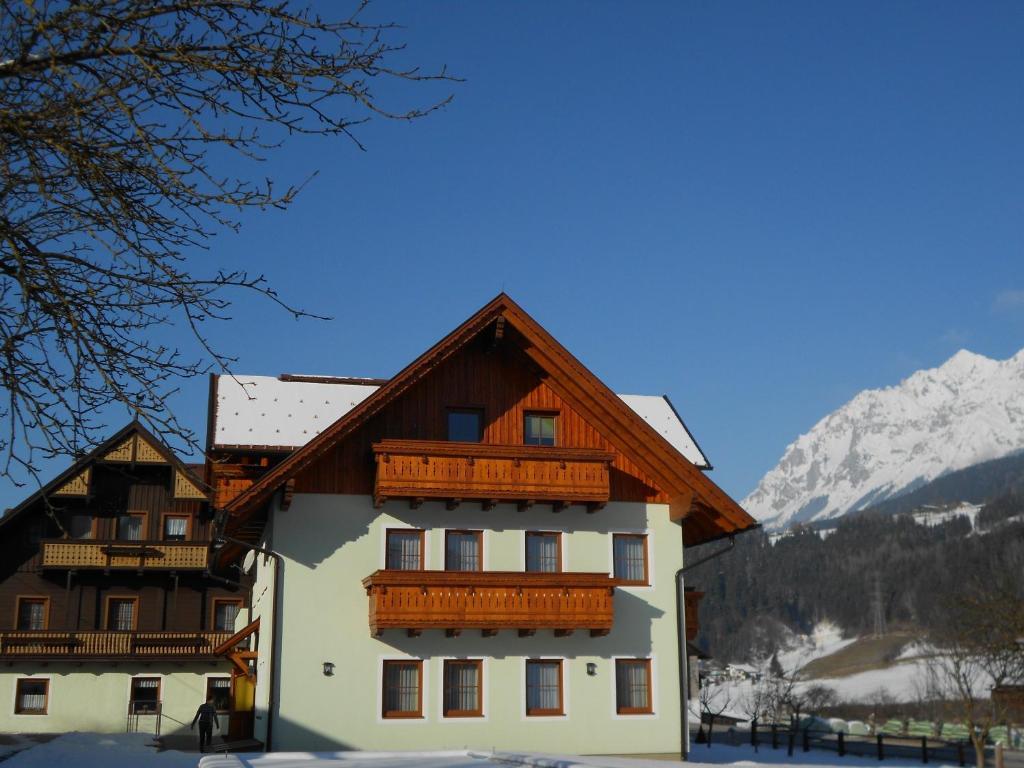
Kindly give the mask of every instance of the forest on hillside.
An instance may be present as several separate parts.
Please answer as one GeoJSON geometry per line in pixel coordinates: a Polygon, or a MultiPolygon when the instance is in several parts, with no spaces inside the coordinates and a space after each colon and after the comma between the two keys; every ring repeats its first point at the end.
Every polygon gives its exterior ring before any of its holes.
{"type": "MultiPolygon", "coordinates": [[[[978,514],[976,531],[964,516],[930,528],[919,524],[908,514],[865,513],[841,519],[835,532],[825,538],[809,527],[798,527],[772,545],[767,534],[756,531],[737,536],[734,550],[687,572],[686,584],[706,592],[700,607],[699,645],[719,661],[751,661],[769,658],[791,632],[806,633],[824,619],[836,623],[847,637],[871,633],[881,618],[888,630],[907,629],[926,632],[955,614],[957,601],[1008,574],[1024,574],[1024,494],[1012,490],[988,502],[978,514]]],[[[725,545],[720,542],[686,550],[691,562],[725,545]]]]}

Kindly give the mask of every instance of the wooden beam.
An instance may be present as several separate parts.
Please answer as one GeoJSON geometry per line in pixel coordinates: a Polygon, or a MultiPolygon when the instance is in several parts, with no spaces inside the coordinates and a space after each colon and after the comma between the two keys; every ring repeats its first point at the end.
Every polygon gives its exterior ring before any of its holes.
{"type": "Polygon", "coordinates": [[[449,638],[454,638],[461,636],[462,630],[458,628],[450,628],[445,630],[445,636],[449,638]]]}
{"type": "Polygon", "coordinates": [[[590,629],[590,637],[603,637],[609,635],[609,629],[603,628],[601,629],[590,629]]]}
{"type": "Polygon", "coordinates": [[[410,499],[409,503],[410,509],[417,509],[422,505],[424,501],[424,497],[415,497],[410,499]]]}
{"type": "Polygon", "coordinates": [[[375,509],[380,509],[385,503],[387,499],[383,496],[375,495],[373,504],[375,509]]]}
{"type": "Polygon", "coordinates": [[[554,637],[567,637],[572,635],[574,631],[573,629],[554,629],[554,637]]]}
{"type": "Polygon", "coordinates": [[[489,511],[495,508],[498,503],[498,499],[488,499],[482,502],[482,507],[483,511],[489,511]]]}
{"type": "Polygon", "coordinates": [[[592,502],[587,504],[586,510],[588,514],[592,514],[604,509],[606,505],[605,502],[592,502]]]}
{"type": "Polygon", "coordinates": [[[570,506],[571,502],[563,500],[561,501],[556,501],[552,503],[552,512],[559,513],[570,506]]]}
{"type": "Polygon", "coordinates": [[[481,629],[481,636],[485,638],[492,637],[496,636],[499,630],[491,628],[493,629],[481,629]]]}
{"type": "Polygon", "coordinates": [[[287,512],[291,505],[293,499],[296,479],[293,477],[287,480],[284,485],[280,509],[287,512]]]}
{"type": "Polygon", "coordinates": [[[421,636],[422,632],[421,630],[413,628],[407,628],[407,636],[411,638],[417,637],[421,636]]]}
{"type": "Polygon", "coordinates": [[[531,637],[535,635],[536,631],[535,629],[524,629],[522,628],[518,630],[518,637],[531,637]]]}
{"type": "Polygon", "coordinates": [[[450,511],[457,509],[462,503],[462,498],[452,498],[446,501],[446,509],[450,511]]]}
{"type": "Polygon", "coordinates": [[[534,499],[527,499],[522,501],[518,505],[518,511],[523,512],[528,510],[533,507],[535,503],[536,503],[534,499]]]}

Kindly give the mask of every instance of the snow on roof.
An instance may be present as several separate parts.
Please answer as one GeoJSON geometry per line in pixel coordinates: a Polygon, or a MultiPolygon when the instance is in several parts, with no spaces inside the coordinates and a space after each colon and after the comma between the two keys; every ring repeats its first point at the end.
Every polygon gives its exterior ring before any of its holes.
{"type": "MultiPolygon", "coordinates": [[[[235,377],[218,376],[212,424],[211,447],[221,448],[257,446],[291,450],[302,446],[376,391],[381,384],[381,380],[298,375],[283,375],[279,377],[239,375],[235,377]]],[[[624,402],[664,437],[685,457],[698,467],[709,468],[709,463],[667,398],[662,396],[620,395],[624,402]]]]}

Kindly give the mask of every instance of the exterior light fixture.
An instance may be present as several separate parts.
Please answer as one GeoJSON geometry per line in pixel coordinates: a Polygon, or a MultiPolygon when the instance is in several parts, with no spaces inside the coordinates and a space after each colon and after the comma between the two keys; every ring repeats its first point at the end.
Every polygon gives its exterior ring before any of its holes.
{"type": "Polygon", "coordinates": [[[597,671],[597,667],[596,663],[592,662],[588,662],[586,665],[586,669],[588,676],[596,676],[597,671]]]}
{"type": "Polygon", "coordinates": [[[323,664],[323,672],[324,676],[333,676],[334,672],[335,664],[329,661],[325,661],[323,664]]]}

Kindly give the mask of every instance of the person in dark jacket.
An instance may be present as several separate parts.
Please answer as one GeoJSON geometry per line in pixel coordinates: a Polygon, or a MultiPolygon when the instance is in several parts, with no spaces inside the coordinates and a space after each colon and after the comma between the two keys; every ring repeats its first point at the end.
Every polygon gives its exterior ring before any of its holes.
{"type": "Polygon", "coordinates": [[[204,752],[206,746],[210,745],[212,740],[212,729],[214,724],[220,729],[216,708],[213,704],[214,700],[211,696],[204,704],[200,705],[198,709],[189,730],[194,730],[197,720],[199,724],[199,751],[204,752]]]}

